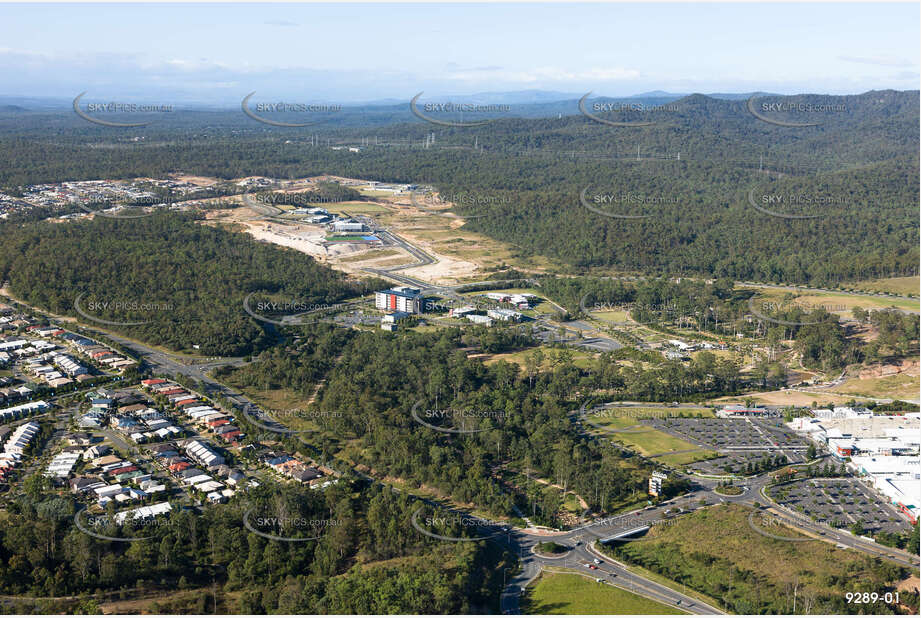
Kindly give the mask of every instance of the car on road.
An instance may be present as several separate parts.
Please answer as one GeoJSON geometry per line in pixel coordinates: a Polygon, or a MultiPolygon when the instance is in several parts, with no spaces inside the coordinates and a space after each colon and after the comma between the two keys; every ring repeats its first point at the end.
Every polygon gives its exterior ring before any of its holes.
{"type": "Polygon", "coordinates": [[[598,568],[598,567],[592,564],[589,564],[588,567],[593,570],[597,570],[598,568]]]}
{"type": "Polygon", "coordinates": [[[596,558],[593,561],[596,565],[601,564],[602,564],[602,562],[601,560],[596,558]]]}
{"type": "Polygon", "coordinates": [[[599,578],[596,578],[595,582],[596,581],[598,583],[603,583],[603,579],[599,578]]]}

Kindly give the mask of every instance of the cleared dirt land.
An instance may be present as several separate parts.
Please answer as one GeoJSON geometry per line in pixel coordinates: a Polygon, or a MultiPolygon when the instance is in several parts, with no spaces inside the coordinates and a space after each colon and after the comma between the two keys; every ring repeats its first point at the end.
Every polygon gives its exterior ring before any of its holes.
{"type": "Polygon", "coordinates": [[[861,402],[862,397],[831,394],[807,391],[799,391],[790,390],[786,391],[776,391],[747,394],[743,396],[723,397],[709,401],[714,404],[725,405],[731,403],[744,404],[746,399],[750,398],[759,404],[774,405],[809,406],[815,401],[821,406],[829,404],[834,405],[842,405],[854,398],[861,402]]]}
{"type": "MultiPolygon", "coordinates": [[[[544,270],[549,264],[541,258],[522,258],[514,247],[464,229],[465,220],[450,212],[454,205],[441,202],[437,208],[426,208],[408,195],[369,190],[365,182],[354,179],[337,179],[360,191],[369,200],[337,203],[323,203],[322,207],[335,214],[370,216],[376,223],[437,258],[435,264],[404,270],[405,274],[438,284],[452,284],[485,278],[485,268],[508,265],[527,271],[544,270]]],[[[414,258],[399,247],[378,248],[362,243],[326,243],[328,234],[324,226],[304,223],[288,213],[282,215],[286,222],[264,220],[261,214],[248,207],[240,207],[229,210],[211,211],[209,220],[234,224],[257,239],[301,251],[334,268],[357,275],[364,267],[388,267],[413,262],[414,258]],[[385,252],[392,258],[385,262],[376,262],[385,252]]],[[[228,198],[240,204],[242,198],[228,198]]],[[[279,205],[284,210],[290,211],[291,207],[279,205]]]]}

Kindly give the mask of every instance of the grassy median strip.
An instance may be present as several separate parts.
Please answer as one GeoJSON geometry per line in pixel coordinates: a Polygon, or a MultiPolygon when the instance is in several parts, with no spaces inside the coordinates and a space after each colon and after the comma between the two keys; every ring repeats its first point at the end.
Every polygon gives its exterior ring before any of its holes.
{"type": "Polygon", "coordinates": [[[575,573],[549,572],[544,571],[528,588],[522,602],[522,612],[529,614],[553,614],[557,615],[590,614],[612,614],[617,615],[640,614],[683,614],[687,613],[678,609],[649,599],[605,583],[600,583],[588,576],[575,573]]]}

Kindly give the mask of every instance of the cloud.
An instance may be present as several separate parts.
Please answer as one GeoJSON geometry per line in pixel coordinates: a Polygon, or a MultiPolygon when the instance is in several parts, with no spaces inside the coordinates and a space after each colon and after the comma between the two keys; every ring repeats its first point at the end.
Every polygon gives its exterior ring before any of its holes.
{"type": "Polygon", "coordinates": [[[494,65],[489,66],[471,67],[463,67],[456,63],[451,62],[445,66],[445,70],[451,72],[495,72],[503,70],[503,67],[494,65]]]}
{"type": "Polygon", "coordinates": [[[846,56],[838,56],[838,59],[842,61],[861,64],[866,64],[889,67],[907,67],[914,66],[914,63],[904,59],[889,57],[868,57],[846,56]]]}

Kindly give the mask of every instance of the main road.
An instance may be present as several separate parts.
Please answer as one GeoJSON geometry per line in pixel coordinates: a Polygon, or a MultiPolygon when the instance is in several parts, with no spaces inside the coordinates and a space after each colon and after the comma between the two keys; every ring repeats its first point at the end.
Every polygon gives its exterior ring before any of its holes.
{"type": "Polygon", "coordinates": [[[656,525],[667,524],[674,517],[666,512],[677,508],[687,513],[699,507],[694,504],[704,493],[694,492],[678,499],[671,500],[656,506],[597,520],[565,532],[517,530],[509,534],[519,559],[521,571],[509,581],[501,597],[502,613],[519,613],[520,596],[531,582],[544,570],[566,569],[587,574],[601,580],[602,584],[615,586],[647,598],[697,614],[724,614],[725,612],[694,597],[630,571],[627,566],[600,553],[593,545],[599,541],[624,542],[643,542],[626,538],[656,525]],[[553,541],[570,549],[560,556],[542,555],[536,551],[539,543],[553,541]]]}

